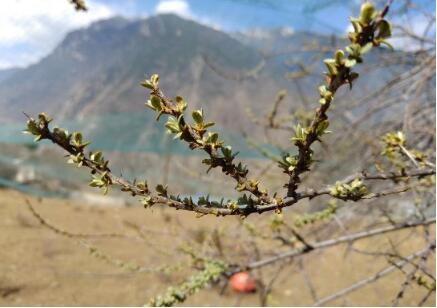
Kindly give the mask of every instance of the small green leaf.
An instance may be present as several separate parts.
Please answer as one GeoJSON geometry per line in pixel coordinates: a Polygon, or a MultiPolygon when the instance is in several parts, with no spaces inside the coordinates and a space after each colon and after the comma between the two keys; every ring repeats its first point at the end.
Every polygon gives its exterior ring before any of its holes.
{"type": "Polygon", "coordinates": [[[392,34],[392,30],[391,25],[388,21],[384,20],[380,20],[378,24],[378,32],[376,38],[379,39],[384,39],[390,37],[392,34]]]}
{"type": "Polygon", "coordinates": [[[154,204],[153,201],[152,197],[151,196],[147,196],[143,198],[140,201],[143,205],[145,208],[152,206],[154,204]]]}
{"type": "Polygon", "coordinates": [[[152,85],[156,88],[158,87],[159,81],[159,76],[158,74],[154,74],[150,77],[150,81],[152,85]]]}
{"type": "Polygon", "coordinates": [[[158,184],[155,189],[156,189],[156,190],[158,194],[158,195],[163,196],[167,196],[167,186],[161,185],[163,184],[158,184]]]}
{"type": "Polygon", "coordinates": [[[65,130],[61,128],[55,127],[53,130],[53,134],[56,140],[61,143],[67,143],[70,141],[71,135],[65,130]]]}
{"type": "Polygon", "coordinates": [[[328,91],[326,85],[322,85],[318,87],[321,98],[322,97],[324,97],[327,91],[328,91]]]}
{"type": "Polygon", "coordinates": [[[98,151],[95,152],[91,152],[89,156],[92,161],[96,162],[100,162],[103,157],[102,154],[102,152],[98,151]]]}
{"type": "Polygon", "coordinates": [[[394,49],[394,47],[389,43],[385,40],[381,40],[383,41],[380,41],[380,43],[386,45],[389,49],[393,51],[394,49]]]}
{"type": "Polygon", "coordinates": [[[176,103],[176,110],[181,113],[184,112],[187,107],[187,103],[185,101],[181,96],[177,96],[175,99],[176,103]]]}
{"type": "Polygon", "coordinates": [[[336,61],[333,59],[326,59],[323,61],[327,68],[329,73],[329,75],[333,76],[337,74],[338,72],[336,65],[336,61]]]}
{"type": "Polygon", "coordinates": [[[161,111],[162,107],[161,104],[161,100],[158,96],[154,95],[151,95],[150,100],[150,104],[153,108],[153,109],[157,111],[161,111]]]}
{"type": "Polygon", "coordinates": [[[341,50],[337,50],[335,53],[335,60],[336,64],[342,64],[342,60],[344,56],[344,52],[341,50]]]}
{"type": "Polygon", "coordinates": [[[203,111],[201,108],[200,110],[196,110],[192,112],[192,116],[193,120],[197,123],[195,124],[201,125],[203,122],[203,111]]]}
{"type": "Polygon", "coordinates": [[[372,3],[366,1],[361,7],[360,17],[360,21],[365,24],[368,24],[372,19],[374,17],[375,9],[372,3]]]}
{"type": "Polygon", "coordinates": [[[218,134],[214,132],[215,133],[208,133],[207,143],[208,142],[214,144],[217,142],[218,138],[218,134]]]}
{"type": "Polygon", "coordinates": [[[40,129],[36,123],[33,119],[27,121],[27,129],[23,132],[28,133],[29,133],[33,135],[39,136],[41,133],[40,129]]]}
{"type": "Polygon", "coordinates": [[[232,157],[232,147],[230,146],[224,146],[226,147],[222,147],[221,150],[224,156],[224,157],[228,158],[228,159],[232,157]]]}
{"type": "Polygon", "coordinates": [[[170,133],[179,133],[180,131],[179,125],[177,120],[175,118],[171,117],[170,116],[165,124],[166,129],[167,128],[170,133]]]}
{"type": "Polygon", "coordinates": [[[317,127],[317,129],[316,133],[318,136],[322,136],[323,134],[328,133],[326,130],[329,126],[329,122],[328,120],[324,120],[322,121],[321,121],[317,127]]]}
{"type": "Polygon", "coordinates": [[[203,128],[205,129],[214,125],[216,124],[213,122],[208,122],[203,124],[203,128]]]}
{"type": "Polygon", "coordinates": [[[372,42],[370,42],[368,43],[362,47],[361,48],[360,53],[363,55],[370,51],[373,46],[372,42]]]}
{"type": "Polygon", "coordinates": [[[296,143],[301,142],[302,142],[305,140],[307,133],[307,132],[306,128],[303,128],[300,124],[296,124],[298,125],[294,126],[295,134],[295,136],[290,139],[296,143]]]}
{"type": "Polygon", "coordinates": [[[53,119],[48,116],[44,112],[40,113],[39,112],[38,119],[39,117],[39,121],[43,126],[47,126],[47,124],[49,124],[52,120],[53,119]]]}
{"type": "Polygon", "coordinates": [[[362,27],[359,21],[359,19],[355,18],[350,18],[350,21],[354,29],[355,33],[360,33],[362,31],[362,27]]]}
{"type": "Polygon", "coordinates": [[[357,62],[356,59],[346,59],[345,62],[344,66],[345,64],[345,66],[350,68],[354,66],[357,62]]]}
{"type": "Polygon", "coordinates": [[[74,132],[72,135],[72,144],[75,146],[80,146],[82,142],[82,134],[79,132],[74,132]]]}
{"type": "Polygon", "coordinates": [[[151,80],[145,80],[141,82],[141,85],[146,88],[151,90],[155,89],[154,88],[151,82],[149,81],[151,80]]]}

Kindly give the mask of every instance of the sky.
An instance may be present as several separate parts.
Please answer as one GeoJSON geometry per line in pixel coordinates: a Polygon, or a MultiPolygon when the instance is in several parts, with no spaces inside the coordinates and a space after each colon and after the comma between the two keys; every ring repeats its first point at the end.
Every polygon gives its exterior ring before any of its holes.
{"type": "MultiPolygon", "coordinates": [[[[0,69],[29,65],[36,62],[46,55],[72,30],[87,26],[97,20],[119,15],[131,18],[145,18],[152,15],[163,13],[174,13],[224,31],[247,31],[251,29],[285,27],[289,30],[296,31],[303,30],[329,34],[333,33],[346,34],[348,27],[348,17],[352,14],[356,15],[362,0],[85,0],[90,11],[84,12],[76,12],[68,0],[0,0],[0,4],[6,3],[0,11],[0,69]]],[[[435,2],[427,0],[414,0],[426,4],[426,9],[435,13],[435,2]]],[[[414,22],[414,17],[409,19],[419,31],[426,26],[418,17],[414,22]]]]}

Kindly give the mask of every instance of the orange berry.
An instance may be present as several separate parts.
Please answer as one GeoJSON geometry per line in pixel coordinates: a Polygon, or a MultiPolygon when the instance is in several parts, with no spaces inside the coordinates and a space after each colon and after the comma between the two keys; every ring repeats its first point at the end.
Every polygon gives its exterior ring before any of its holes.
{"type": "Polygon", "coordinates": [[[254,292],[256,289],[256,285],[255,281],[250,275],[248,272],[240,272],[231,276],[230,281],[231,286],[233,290],[242,293],[247,293],[254,292]]]}

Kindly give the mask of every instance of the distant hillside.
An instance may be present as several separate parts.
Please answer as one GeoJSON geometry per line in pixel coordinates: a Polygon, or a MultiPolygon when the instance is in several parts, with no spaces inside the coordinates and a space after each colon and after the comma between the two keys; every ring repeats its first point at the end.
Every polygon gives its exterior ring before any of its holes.
{"type": "MultiPolygon", "coordinates": [[[[202,106],[207,112],[207,117],[216,121],[220,127],[230,130],[253,129],[245,110],[249,107],[256,112],[268,110],[278,90],[285,88],[290,92],[285,107],[290,111],[303,104],[301,96],[308,96],[316,102],[318,85],[324,70],[322,60],[329,53],[312,50],[310,46],[336,46],[340,42],[334,38],[306,33],[293,33],[284,29],[275,29],[235,34],[228,34],[174,15],[159,15],[142,20],[131,20],[118,17],[97,22],[86,28],[69,33],[54,51],[36,64],[10,73],[0,73],[0,120],[7,122],[23,122],[22,110],[32,115],[45,110],[59,121],[76,119],[83,120],[88,117],[118,113],[125,114],[143,112],[146,92],[139,84],[144,77],[156,72],[160,74],[162,86],[168,96],[182,95],[189,101],[191,109],[202,106]],[[234,80],[225,76],[238,76],[257,67],[263,61],[262,54],[273,55],[280,54],[269,58],[253,78],[234,80]],[[285,78],[288,72],[298,71],[303,67],[309,67],[313,71],[298,84],[285,78]],[[292,51],[305,46],[309,46],[310,50],[292,51]]],[[[376,68],[372,73],[359,80],[360,88],[350,95],[356,95],[393,75],[387,70],[381,71],[376,68]]],[[[141,127],[149,131],[156,126],[149,112],[141,127]]],[[[96,123],[89,123],[79,129],[93,130],[96,123]]],[[[379,57],[377,52],[370,57],[379,57]]],[[[111,126],[115,123],[104,123],[111,126]]]]}
{"type": "Polygon", "coordinates": [[[1,69],[0,72],[0,82],[1,82],[6,79],[13,75],[15,73],[21,70],[18,68],[11,68],[9,69],[1,69]]]}
{"type": "MultiPolygon", "coordinates": [[[[290,132],[284,131],[269,133],[252,123],[248,109],[260,118],[270,111],[278,91],[285,88],[289,94],[281,107],[279,115],[299,109],[310,110],[317,106],[318,96],[317,86],[322,82],[324,69],[323,59],[331,56],[333,49],[344,46],[346,40],[309,33],[294,33],[287,29],[264,29],[242,33],[225,33],[174,15],[160,15],[141,20],[131,20],[117,17],[97,22],[84,29],[71,32],[49,55],[37,63],[23,69],[0,71],[0,119],[2,126],[0,133],[0,176],[12,180],[22,173],[32,177],[68,181],[81,179],[70,176],[71,167],[53,159],[65,159],[51,146],[35,146],[30,137],[21,133],[25,120],[22,111],[32,115],[45,111],[55,118],[55,123],[72,131],[79,130],[84,132],[87,140],[93,141],[90,148],[103,150],[110,156],[113,167],[132,177],[147,175],[152,178],[161,177],[163,165],[161,159],[171,153],[186,166],[188,161],[200,157],[186,157],[201,154],[187,149],[186,144],[171,140],[160,123],[156,123],[153,113],[143,106],[148,92],[139,85],[145,77],[153,73],[160,73],[162,89],[171,97],[182,95],[188,100],[190,108],[204,108],[208,119],[218,123],[213,129],[219,131],[225,141],[233,146],[241,159],[260,158],[259,153],[248,145],[241,135],[244,131],[269,149],[267,136],[286,149],[290,148],[290,132]],[[299,74],[303,68],[308,71],[304,78],[296,80],[288,78],[288,74],[299,74]],[[152,159],[146,164],[145,159],[152,159]]],[[[355,68],[362,74],[352,92],[345,86],[339,92],[330,113],[332,131],[345,130],[345,117],[355,113],[365,113],[368,107],[365,103],[345,112],[341,104],[350,106],[360,97],[381,87],[394,76],[405,70],[403,65],[381,65],[382,61],[392,58],[396,53],[381,49],[370,52],[364,64],[355,68]]],[[[332,170],[338,173],[364,163],[363,154],[353,140],[345,140],[344,148],[356,148],[356,154],[349,151],[317,158],[325,160],[330,172],[320,172],[324,176],[333,176],[332,170]],[[338,160],[346,160],[341,155],[347,156],[348,164],[338,164],[338,160]]],[[[391,110],[382,109],[361,127],[364,133],[372,135],[368,127],[381,120],[400,121],[397,111],[405,106],[396,103],[391,110]]],[[[177,171],[174,175],[176,185],[191,185],[190,189],[197,193],[202,182],[180,183],[177,171]]],[[[215,190],[223,187],[211,185],[215,190]]]]}
{"type": "MultiPolygon", "coordinates": [[[[44,110],[58,117],[82,117],[90,113],[110,113],[124,111],[142,111],[146,93],[139,85],[146,75],[156,72],[161,75],[163,88],[169,91],[168,95],[184,94],[192,101],[204,105],[222,104],[234,97],[238,91],[237,86],[217,75],[206,66],[202,59],[202,55],[207,54],[219,65],[224,65],[237,69],[245,69],[257,64],[260,59],[255,50],[240,43],[226,34],[187,20],[171,15],[162,15],[144,20],[128,20],[120,18],[114,18],[92,24],[89,28],[70,33],[52,53],[38,63],[14,74],[0,83],[0,116],[8,118],[20,118],[22,109],[32,114],[44,110]]],[[[247,95],[247,90],[242,92],[247,95]]]]}

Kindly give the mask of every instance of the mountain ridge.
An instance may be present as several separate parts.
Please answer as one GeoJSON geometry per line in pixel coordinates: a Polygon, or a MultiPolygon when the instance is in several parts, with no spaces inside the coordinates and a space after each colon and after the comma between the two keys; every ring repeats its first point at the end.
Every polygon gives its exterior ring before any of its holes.
{"type": "Polygon", "coordinates": [[[89,27],[71,32],[65,38],[50,54],[37,63],[14,74],[0,83],[1,105],[8,115],[15,110],[24,110],[33,113],[43,110],[49,112],[54,109],[59,117],[83,116],[89,112],[97,112],[137,111],[141,110],[146,92],[138,86],[141,80],[147,75],[157,72],[162,76],[162,83],[175,92],[185,92],[195,100],[205,97],[218,97],[228,85],[211,71],[205,72],[207,68],[201,58],[202,53],[216,54],[219,62],[225,62],[229,65],[244,68],[241,63],[254,64],[260,60],[255,51],[231,38],[226,34],[174,15],[159,15],[143,20],[128,20],[117,17],[94,23],[89,27]],[[201,88],[208,88],[208,84],[197,85],[207,79],[212,86],[205,92],[201,88]],[[184,88],[181,81],[192,84],[191,89],[184,88]],[[117,104],[124,99],[125,105],[117,104]]]}
{"type": "MultiPolygon", "coordinates": [[[[154,73],[160,74],[162,87],[168,97],[182,95],[189,103],[190,108],[205,108],[208,117],[229,130],[251,129],[255,127],[247,114],[248,107],[254,113],[265,113],[279,90],[286,89],[289,93],[289,100],[294,103],[287,107],[288,111],[302,106],[301,95],[317,100],[317,84],[322,80],[323,65],[322,58],[329,56],[326,51],[303,51],[270,57],[254,77],[237,80],[216,73],[211,64],[232,77],[233,73],[250,72],[264,61],[262,47],[275,51],[289,47],[298,48],[303,47],[309,33],[285,33],[280,29],[270,29],[273,36],[256,40],[234,34],[226,33],[172,14],[162,14],[143,19],[131,19],[115,17],[95,22],[87,27],[70,32],[52,52],[37,63],[15,72],[0,82],[0,120],[8,122],[23,121],[21,111],[34,115],[43,110],[57,119],[83,119],[90,115],[110,114],[124,112],[143,112],[147,93],[139,84],[145,77],[154,73]],[[306,66],[314,68],[314,72],[297,83],[283,77],[288,73],[306,66]],[[321,61],[314,61],[315,55],[321,61]],[[293,64],[287,58],[292,57],[293,64]],[[205,55],[210,63],[205,62],[205,55]]],[[[310,36],[309,41],[333,47],[344,41],[315,34],[310,36]]],[[[152,115],[144,126],[150,128],[155,126],[152,115]]],[[[374,82],[370,75],[366,80],[358,80],[361,85],[374,82]]],[[[378,78],[383,79],[384,75],[377,71],[378,78]]]]}

